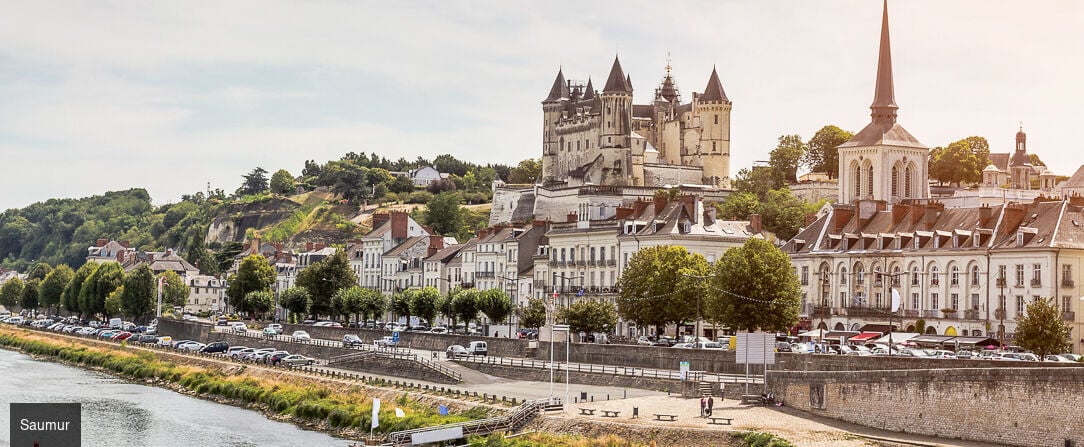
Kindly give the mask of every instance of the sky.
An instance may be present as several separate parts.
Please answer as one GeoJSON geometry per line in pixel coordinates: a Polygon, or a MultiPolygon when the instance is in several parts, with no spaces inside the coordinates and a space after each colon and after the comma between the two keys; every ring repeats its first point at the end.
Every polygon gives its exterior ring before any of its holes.
{"type": "MultiPolygon", "coordinates": [[[[146,188],[159,205],[210,187],[232,192],[255,166],[299,174],[306,160],[329,161],[349,152],[376,152],[392,160],[449,153],[470,162],[514,164],[541,155],[541,105],[560,67],[571,80],[594,79],[600,88],[616,54],[632,79],[637,103],[648,103],[669,59],[684,100],[703,90],[714,65],[732,103],[732,173],[766,158],[781,134],[799,134],[806,140],[827,123],[858,132],[870,119],[882,3],[876,0],[645,2],[607,1],[375,1],[79,2],[42,0],[31,2],[0,1],[0,176],[6,184],[0,195],[0,209],[17,208],[52,198],[81,197],[135,187],[146,188]]],[[[1058,174],[1071,175],[1084,161],[1076,135],[1084,89],[1084,1],[898,0],[888,3],[899,122],[928,147],[941,146],[974,134],[988,138],[992,152],[1010,152],[1020,121],[1028,135],[1028,147],[1058,174]]]]}

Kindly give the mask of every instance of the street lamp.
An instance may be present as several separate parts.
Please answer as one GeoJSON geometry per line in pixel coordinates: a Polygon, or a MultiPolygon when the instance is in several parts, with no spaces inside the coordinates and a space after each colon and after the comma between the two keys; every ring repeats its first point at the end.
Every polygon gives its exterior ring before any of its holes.
{"type": "MultiPolygon", "coordinates": [[[[514,296],[510,297],[515,305],[517,310],[519,307],[518,299],[519,297],[519,281],[524,278],[511,278],[500,276],[498,274],[497,278],[503,280],[512,281],[514,284],[514,296]]],[[[511,337],[512,332],[512,328],[511,315],[508,321],[509,337],[511,337]]],[[[516,327],[518,330],[518,317],[516,323],[516,327]]],[[[513,312],[512,316],[516,316],[516,312],[513,312]]]]}

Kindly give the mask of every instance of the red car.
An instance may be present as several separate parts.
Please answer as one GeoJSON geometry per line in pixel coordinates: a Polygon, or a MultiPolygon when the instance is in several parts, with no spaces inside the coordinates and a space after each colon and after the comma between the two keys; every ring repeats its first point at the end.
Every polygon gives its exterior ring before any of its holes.
{"type": "Polygon", "coordinates": [[[126,340],[131,337],[134,335],[130,332],[128,332],[124,331],[126,332],[121,332],[112,337],[115,340],[126,340]]]}

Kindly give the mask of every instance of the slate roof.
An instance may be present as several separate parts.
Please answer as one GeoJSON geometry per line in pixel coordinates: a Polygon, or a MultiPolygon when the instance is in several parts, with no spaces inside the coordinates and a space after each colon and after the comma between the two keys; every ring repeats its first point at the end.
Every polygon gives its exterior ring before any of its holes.
{"type": "Polygon", "coordinates": [[[707,85],[705,88],[704,94],[700,97],[700,101],[704,102],[705,101],[729,102],[718,75],[715,67],[714,66],[707,85]]]}

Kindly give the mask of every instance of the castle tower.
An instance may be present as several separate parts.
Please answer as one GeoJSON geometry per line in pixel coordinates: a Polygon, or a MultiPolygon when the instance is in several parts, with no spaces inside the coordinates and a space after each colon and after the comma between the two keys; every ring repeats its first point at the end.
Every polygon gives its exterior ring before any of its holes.
{"type": "Polygon", "coordinates": [[[839,147],[839,198],[841,203],[849,203],[863,199],[883,200],[892,203],[914,199],[925,199],[929,197],[928,173],[929,148],[921,143],[896,122],[898,106],[895,102],[887,7],[887,0],[884,1],[874,102],[871,106],[871,122],[851,139],[839,147]]]}
{"type": "Polygon", "coordinates": [[[630,137],[633,109],[632,105],[633,93],[629,78],[625,75],[617,57],[616,56],[607,81],[601,94],[602,104],[602,127],[600,147],[605,148],[630,148],[630,137]]]}
{"type": "Polygon", "coordinates": [[[1026,134],[1022,129],[1022,124],[1016,135],[1016,139],[1015,150],[1010,161],[1010,174],[1011,178],[1010,183],[1012,189],[1031,189],[1031,182],[1032,166],[1026,150],[1026,134]]]}
{"type": "Polygon", "coordinates": [[[542,102],[544,119],[543,132],[543,167],[542,178],[547,179],[553,179],[560,175],[558,163],[559,141],[555,127],[562,117],[563,112],[567,107],[570,97],[569,86],[563,74],[563,70],[560,69],[548,95],[542,102]]]}
{"type": "Polygon", "coordinates": [[[720,187],[729,187],[730,135],[730,116],[732,104],[727,97],[714,66],[708,82],[703,94],[698,99],[698,108],[702,129],[699,153],[703,170],[704,184],[720,187]]]}

